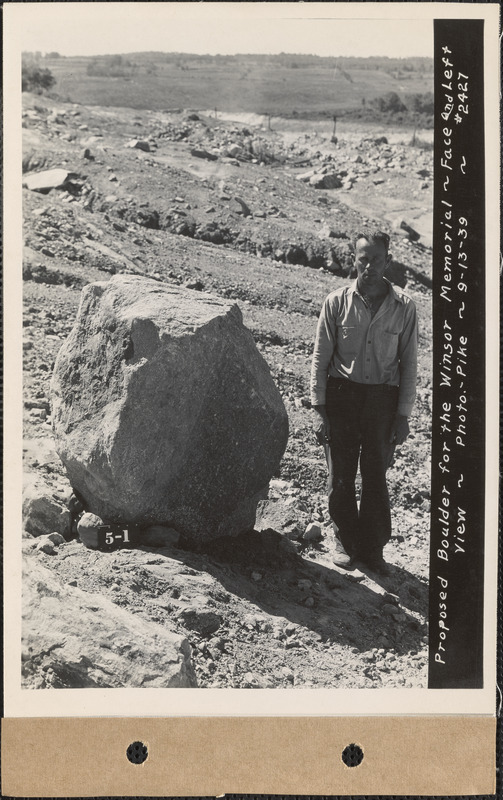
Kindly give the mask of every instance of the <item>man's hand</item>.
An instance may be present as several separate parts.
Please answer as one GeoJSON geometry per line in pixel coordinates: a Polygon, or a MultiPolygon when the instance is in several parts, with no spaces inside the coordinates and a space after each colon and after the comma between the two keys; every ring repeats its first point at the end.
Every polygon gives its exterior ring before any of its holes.
{"type": "Polygon", "coordinates": [[[403,444],[410,432],[407,415],[396,414],[391,427],[389,442],[397,445],[398,446],[403,444]]]}
{"type": "Polygon", "coordinates": [[[321,406],[313,406],[314,411],[316,412],[314,424],[314,431],[319,444],[324,445],[330,441],[330,425],[325,406],[319,405],[321,406]]]}

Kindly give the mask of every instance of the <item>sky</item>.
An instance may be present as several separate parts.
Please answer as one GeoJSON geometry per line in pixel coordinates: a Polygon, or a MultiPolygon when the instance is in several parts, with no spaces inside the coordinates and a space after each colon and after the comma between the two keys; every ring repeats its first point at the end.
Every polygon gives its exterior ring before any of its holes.
{"type": "Polygon", "coordinates": [[[326,56],[357,56],[386,55],[390,57],[433,56],[433,24],[431,19],[411,19],[405,12],[416,4],[277,3],[171,3],[167,2],[119,3],[28,2],[4,4],[4,14],[11,17],[17,30],[22,51],[58,52],[62,55],[93,55],[149,51],[221,54],[250,53],[302,53],[326,56]],[[393,18],[396,5],[401,5],[400,18],[393,18]],[[354,17],[347,19],[333,18],[342,14],[354,17]]]}

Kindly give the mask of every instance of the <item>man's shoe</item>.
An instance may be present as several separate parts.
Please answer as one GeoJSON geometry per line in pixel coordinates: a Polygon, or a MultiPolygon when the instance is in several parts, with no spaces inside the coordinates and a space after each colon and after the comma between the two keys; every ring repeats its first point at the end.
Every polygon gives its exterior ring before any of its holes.
{"type": "Polygon", "coordinates": [[[337,552],[333,559],[333,564],[341,568],[350,570],[354,568],[355,559],[347,554],[342,552],[337,552]]]}

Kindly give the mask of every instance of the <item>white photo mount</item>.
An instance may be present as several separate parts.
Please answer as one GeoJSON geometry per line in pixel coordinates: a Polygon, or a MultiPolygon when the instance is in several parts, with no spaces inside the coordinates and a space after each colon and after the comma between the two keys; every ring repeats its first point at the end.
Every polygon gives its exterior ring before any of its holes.
{"type": "Polygon", "coordinates": [[[211,3],[64,3],[11,3],[4,6],[5,188],[4,296],[6,392],[4,410],[5,606],[4,717],[2,721],[2,790],[7,796],[186,796],[223,794],[402,794],[415,795],[491,794],[495,786],[496,611],[498,540],[499,293],[499,5],[495,3],[211,3]],[[235,26],[252,29],[257,20],[279,27],[288,20],[350,20],[367,19],[406,20],[412,38],[415,23],[430,21],[435,50],[435,177],[433,277],[434,359],[432,462],[432,510],[430,558],[429,685],[424,689],[309,689],[301,690],[111,689],[25,690],[20,685],[21,592],[22,378],[21,100],[20,71],[25,32],[39,25],[42,33],[57,15],[77,26],[104,16],[142,26],[161,13],[160,6],[175,20],[197,20],[205,29],[225,18],[235,26]],[[129,762],[125,751],[135,741],[148,748],[148,758],[142,765],[129,762]],[[340,755],[352,743],[363,748],[361,765],[348,768],[340,755]]]}

